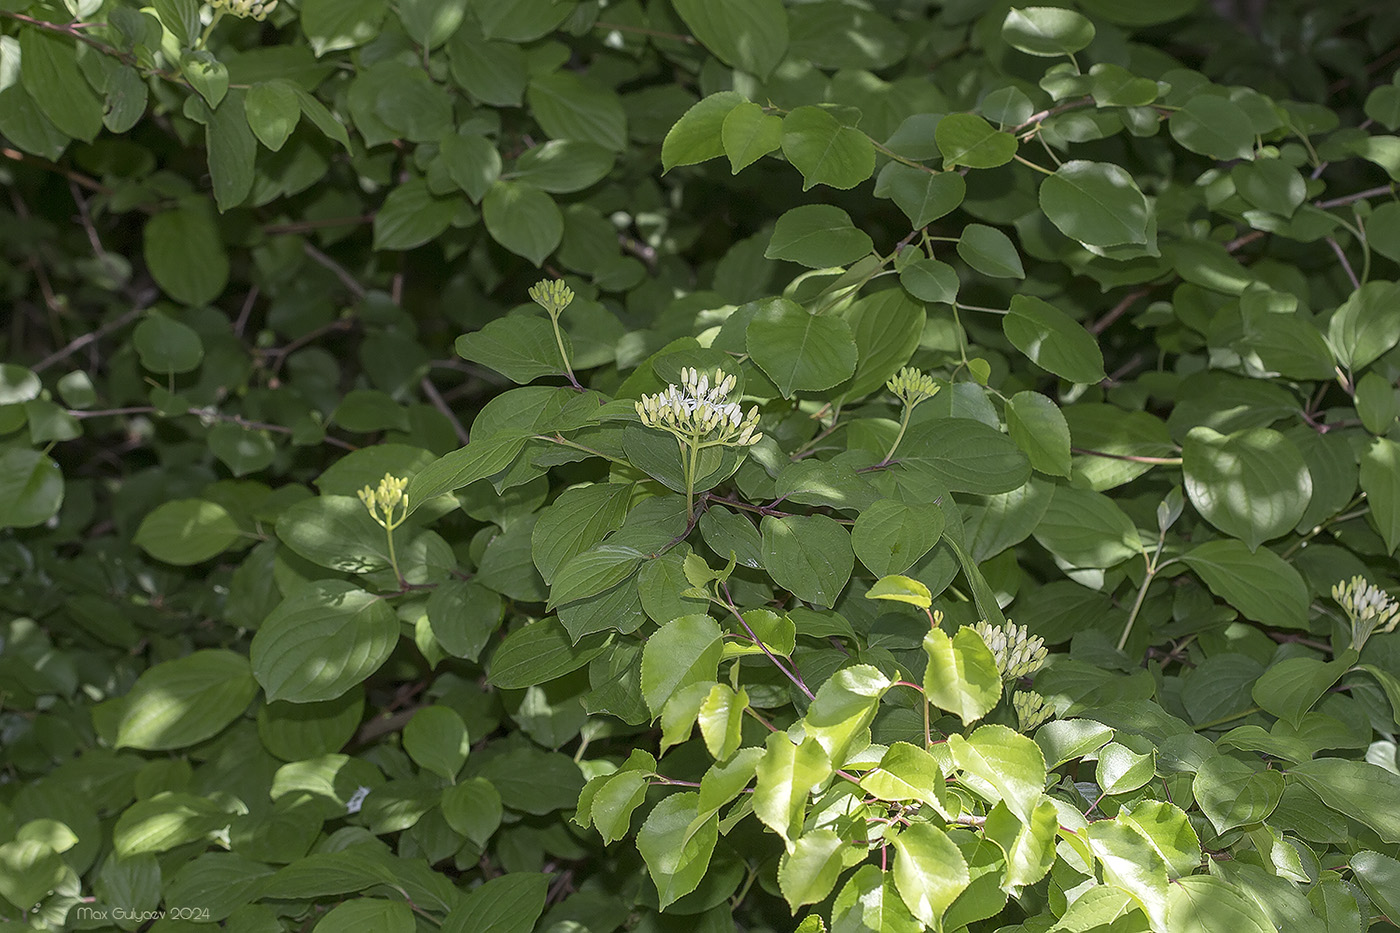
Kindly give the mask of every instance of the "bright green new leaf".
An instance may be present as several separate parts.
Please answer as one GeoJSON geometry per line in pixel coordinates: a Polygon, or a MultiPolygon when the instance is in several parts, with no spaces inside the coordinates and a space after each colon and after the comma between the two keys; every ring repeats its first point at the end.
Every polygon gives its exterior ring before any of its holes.
{"type": "Polygon", "coordinates": [[[928,660],[923,679],[925,696],[929,702],[960,717],[966,725],[983,717],[997,704],[1002,692],[1002,678],[994,656],[973,628],[964,626],[951,638],[939,628],[932,628],[924,637],[922,646],[928,660]]]}
{"type": "Polygon", "coordinates": [[[690,684],[714,680],[722,650],[719,624],[707,615],[696,614],[675,619],[662,626],[647,640],[642,659],[642,692],[653,715],[658,717],[671,696],[690,684]]]}
{"type": "Polygon", "coordinates": [[[975,779],[974,789],[992,799],[999,799],[1023,822],[1029,822],[1043,795],[1046,773],[1044,757],[1035,742],[1007,727],[999,725],[982,725],[966,738],[955,734],[949,737],[949,747],[956,765],[971,779],[975,779]]]}
{"type": "Polygon", "coordinates": [[[970,882],[968,867],[963,855],[945,832],[930,823],[915,822],[891,838],[896,854],[893,867],[895,885],[906,906],[923,923],[940,929],[943,914],[970,882]]]}
{"type": "Polygon", "coordinates": [[[912,914],[897,891],[892,873],[867,862],[859,868],[837,894],[832,905],[833,931],[844,933],[920,933],[927,928],[912,914]]]}
{"type": "Polygon", "coordinates": [[[1115,820],[1100,820],[1089,824],[1086,834],[1090,850],[1102,866],[1104,881],[1129,894],[1139,905],[1155,929],[1164,929],[1168,908],[1169,886],[1165,861],[1146,839],[1129,827],[1115,820]]]}
{"type": "Polygon", "coordinates": [[[844,866],[842,852],[849,844],[831,829],[818,829],[804,834],[798,838],[791,852],[785,852],[780,858],[778,870],[778,884],[783,896],[794,911],[802,905],[821,901],[831,892],[844,866]]]}
{"type": "Polygon", "coordinates": [[[1211,933],[1227,929],[1235,933],[1271,933],[1275,928],[1259,903],[1221,879],[1210,875],[1194,875],[1179,880],[1172,885],[1168,897],[1167,928],[1174,933],[1211,933]]]}
{"type": "Polygon", "coordinates": [[[866,598],[898,601],[908,603],[920,609],[929,609],[932,603],[931,593],[926,585],[919,581],[905,576],[895,574],[882,577],[867,591],[866,598]]]}
{"type": "Polygon", "coordinates": [[[998,803],[988,815],[985,827],[985,836],[1000,848],[1006,859],[1006,869],[1000,887],[1008,893],[1017,893],[1024,885],[1036,883],[1048,873],[1055,859],[1055,844],[1059,827],[1058,809],[1049,798],[1043,800],[1033,809],[1029,822],[1021,823],[1003,803],[998,803]]]}
{"type": "Polygon", "coordinates": [[[799,835],[810,792],[832,774],[833,765],[816,739],[807,738],[798,746],[782,731],[770,734],[766,742],[766,749],[756,768],[756,782],[751,798],[754,812],[763,823],[786,840],[789,851],[799,835]]]}
{"type": "Polygon", "coordinates": [[[893,682],[873,666],[862,664],[840,669],[819,688],[807,711],[804,721],[806,734],[816,740],[834,764],[844,763],[850,750],[863,744],[860,740],[874,718],[880,699],[891,686],[893,682]]]}
{"type": "Polygon", "coordinates": [[[697,721],[707,748],[713,758],[717,761],[725,761],[737,751],[741,738],[743,714],[749,703],[748,693],[741,688],[737,693],[726,685],[717,683],[713,685],[701,705],[697,715],[697,721]]]}
{"type": "Polygon", "coordinates": [[[1187,815],[1181,808],[1169,802],[1149,799],[1134,803],[1131,810],[1121,811],[1117,819],[1135,830],[1151,843],[1167,864],[1169,880],[1194,873],[1200,866],[1203,856],[1198,836],[1187,815]]]}
{"type": "Polygon", "coordinates": [[[703,815],[698,812],[698,793],[676,793],[664,799],[652,811],[638,833],[637,846],[656,885],[662,909],[696,888],[705,876],[718,836],[718,814],[703,815]]]}
{"type": "Polygon", "coordinates": [[[1194,798],[1219,834],[1236,827],[1248,825],[1265,820],[1278,804],[1284,789],[1284,775],[1272,770],[1264,770],[1228,756],[1218,755],[1207,760],[1197,772],[1192,787],[1194,798]]]}

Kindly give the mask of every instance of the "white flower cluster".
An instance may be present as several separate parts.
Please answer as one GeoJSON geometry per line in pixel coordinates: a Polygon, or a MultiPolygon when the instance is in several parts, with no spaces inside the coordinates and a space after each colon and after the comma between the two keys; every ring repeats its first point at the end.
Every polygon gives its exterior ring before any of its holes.
{"type": "Polygon", "coordinates": [[[211,7],[216,10],[223,10],[235,16],[243,18],[251,18],[257,21],[263,21],[277,6],[278,0],[209,0],[211,7]]]}
{"type": "Polygon", "coordinates": [[[1358,575],[1346,582],[1335,584],[1332,590],[1333,597],[1342,607],[1352,623],[1352,646],[1359,650],[1369,636],[1378,629],[1386,633],[1393,632],[1400,623],[1400,604],[1381,589],[1371,584],[1364,578],[1358,575]]]}
{"type": "Polygon", "coordinates": [[[685,441],[703,442],[705,446],[725,445],[750,446],[762,439],[762,434],[755,431],[760,416],[756,405],[745,416],[739,404],[727,401],[728,394],[736,385],[736,377],[716,371],[713,386],[708,375],[691,368],[683,368],[681,374],[683,385],[670,384],[665,392],[644,397],[634,405],[638,414],[645,426],[667,431],[685,441]]]}
{"type": "Polygon", "coordinates": [[[1026,628],[1007,621],[1005,626],[995,626],[984,620],[976,623],[974,629],[990,649],[1005,680],[1012,681],[1034,673],[1043,666],[1048,655],[1043,639],[1037,636],[1030,636],[1026,628]]]}
{"type": "Polygon", "coordinates": [[[1053,708],[1049,706],[1041,695],[1033,691],[1017,691],[1012,698],[1012,704],[1018,719],[1019,727],[1021,732],[1028,732],[1042,724],[1053,715],[1053,708]]]}

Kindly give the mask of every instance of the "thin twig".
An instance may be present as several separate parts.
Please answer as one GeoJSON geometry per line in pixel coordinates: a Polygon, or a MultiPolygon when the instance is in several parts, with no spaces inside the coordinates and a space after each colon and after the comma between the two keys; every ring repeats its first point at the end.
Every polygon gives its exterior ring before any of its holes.
{"type": "Polygon", "coordinates": [[[638,34],[655,38],[669,39],[691,45],[697,44],[697,40],[688,35],[665,32],[644,27],[600,21],[595,21],[594,29],[604,29],[638,34]]]}
{"type": "Polygon", "coordinates": [[[351,293],[358,299],[363,299],[367,293],[365,287],[339,263],[318,249],[309,242],[303,241],[303,250],[307,256],[320,265],[332,272],[351,293]]]}
{"type": "Polygon", "coordinates": [[[249,289],[233,328],[235,336],[242,338],[253,307],[260,293],[256,284],[249,289]]]}
{"type": "Polygon", "coordinates": [[[1394,193],[1394,184],[1379,186],[1329,200],[1314,202],[1314,207],[1324,210],[1347,205],[1365,199],[1394,193]]]}
{"type": "Polygon", "coordinates": [[[315,230],[340,226],[354,226],[372,222],[376,216],[372,213],[357,216],[299,221],[265,225],[261,228],[263,233],[270,235],[280,235],[310,232],[315,230]]]}
{"type": "Polygon", "coordinates": [[[469,433],[448,405],[429,378],[425,375],[420,383],[420,387],[425,395],[436,409],[447,418],[452,425],[456,435],[463,445],[468,444],[470,439],[469,433]]]}
{"type": "Polygon", "coordinates": [[[1326,240],[1340,262],[1354,289],[1359,289],[1361,284],[1358,278],[1340,245],[1334,237],[1328,236],[1326,240]]]}
{"type": "Polygon", "coordinates": [[[40,372],[52,365],[72,355],[86,346],[95,342],[110,333],[124,326],[143,314],[146,309],[142,306],[133,308],[122,315],[95,330],[77,337],[65,346],[31,367],[36,372],[40,372]]]}
{"type": "Polygon", "coordinates": [[[1182,457],[1160,457],[1118,454],[1076,447],[1071,447],[1071,452],[1075,454],[1140,463],[1163,465],[1182,465],[1182,457]]]}
{"type": "Polygon", "coordinates": [[[1146,288],[1140,288],[1130,293],[1122,299],[1111,309],[1100,318],[1088,325],[1087,330],[1092,334],[1096,335],[1100,334],[1110,326],[1140,299],[1146,296],[1150,291],[1146,288]]]}
{"type": "MultiPolygon", "coordinates": [[[[290,435],[294,433],[294,429],[282,425],[250,421],[239,415],[232,415],[197,407],[191,407],[181,414],[238,425],[247,430],[264,430],[279,434],[290,435]]],[[[83,411],[79,410],[67,410],[67,414],[76,419],[145,414],[160,414],[161,410],[153,406],[132,406],[121,408],[83,411]]],[[[357,446],[326,434],[323,439],[325,443],[350,451],[359,449],[357,446]]]]}

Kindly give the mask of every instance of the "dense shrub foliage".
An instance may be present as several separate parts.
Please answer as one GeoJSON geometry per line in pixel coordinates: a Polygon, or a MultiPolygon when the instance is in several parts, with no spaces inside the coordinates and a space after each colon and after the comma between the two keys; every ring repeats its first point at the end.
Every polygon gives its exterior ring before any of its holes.
{"type": "Polygon", "coordinates": [[[1025,9],[989,0],[197,0],[0,0],[0,277],[8,304],[0,394],[0,928],[17,929],[611,933],[615,931],[1358,931],[1400,918],[1400,649],[1394,553],[1400,542],[1400,141],[1399,10],[1385,2],[1203,4],[1187,0],[1094,0],[1025,9]]]}

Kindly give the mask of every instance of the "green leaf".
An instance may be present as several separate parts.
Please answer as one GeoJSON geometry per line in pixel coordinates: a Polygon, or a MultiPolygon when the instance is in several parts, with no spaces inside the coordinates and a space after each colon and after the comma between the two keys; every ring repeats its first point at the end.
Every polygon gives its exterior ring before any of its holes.
{"type": "Polygon", "coordinates": [[[929,259],[918,259],[904,265],[899,272],[900,283],[909,294],[922,301],[952,304],[956,299],[960,283],[955,269],[946,263],[929,259]]]}
{"type": "Polygon", "coordinates": [[[932,754],[921,747],[903,742],[895,742],[890,745],[883,755],[877,768],[867,772],[862,778],[861,787],[881,800],[899,801],[912,800],[921,801],[940,811],[945,809],[943,798],[946,781],[937,760],[932,754]]]}
{"type": "Polygon", "coordinates": [[[1260,159],[1253,162],[1241,162],[1231,170],[1231,177],[1239,194],[1256,207],[1286,217],[1291,217],[1306,199],[1306,181],[1294,167],[1279,159],[1260,159]]]}
{"type": "Polygon", "coordinates": [[[695,164],[724,155],[723,126],[730,113],[747,101],[736,91],[722,91],[710,95],[690,107],[667,133],[663,141],[661,156],[664,171],[670,171],[673,167],[695,164]]]}
{"type": "Polygon", "coordinates": [[[796,841],[791,852],[785,852],[780,858],[777,877],[780,890],[792,911],[805,904],[816,903],[824,899],[834,887],[844,866],[842,854],[848,843],[831,829],[818,829],[803,834],[796,841]]]}
{"type": "Polygon", "coordinates": [[[949,747],[956,765],[970,776],[979,779],[978,787],[998,798],[1023,822],[1029,822],[1042,797],[1045,784],[1046,769],[1044,757],[1034,741],[1002,725],[982,725],[966,738],[956,734],[949,736],[949,747]]]}
{"type": "Polygon", "coordinates": [[[575,0],[501,0],[501,2],[473,3],[472,8],[478,19],[487,38],[523,43],[538,39],[552,32],[574,13],[577,5],[575,0]]]}
{"type": "Polygon", "coordinates": [[[851,328],[858,353],[856,368],[849,382],[836,388],[845,398],[856,399],[880,389],[907,363],[918,348],[927,322],[927,315],[920,303],[912,300],[898,289],[889,288],[858,300],[846,311],[845,316],[851,328]]]}
{"type": "Polygon", "coordinates": [[[529,933],[544,910],[549,886],[550,875],[529,871],[515,871],[489,880],[466,893],[448,915],[440,927],[441,933],[529,933]]]}
{"type": "Polygon", "coordinates": [[[663,625],[647,640],[642,659],[642,691],[653,716],[659,716],[670,697],[691,684],[714,680],[722,652],[721,631],[718,624],[707,615],[696,614],[678,618],[663,625]]]}
{"type": "Polygon", "coordinates": [[[279,151],[295,128],[301,116],[301,104],[294,85],[284,78],[268,82],[259,82],[248,90],[245,102],[245,110],[249,126],[260,142],[272,151],[279,151]]]}
{"type": "Polygon", "coordinates": [[[52,893],[72,872],[58,852],[50,844],[37,840],[12,840],[0,845],[0,894],[10,903],[27,912],[52,893]]]}
{"type": "Polygon", "coordinates": [[[1287,722],[1295,729],[1300,728],[1303,716],[1350,668],[1357,658],[1355,651],[1348,650],[1331,663],[1304,657],[1288,658],[1273,665],[1256,680],[1251,691],[1253,699],[1262,709],[1287,722]]]}
{"type": "Polygon", "coordinates": [[[298,86],[295,91],[303,114],[327,138],[339,143],[346,150],[350,149],[349,137],[345,126],[319,100],[298,86]]]}
{"type": "Polygon", "coordinates": [[[1130,174],[1117,165],[1079,160],[1063,163],[1053,175],[1045,179],[1039,190],[1039,202],[1046,215],[1062,233],[1087,245],[1103,247],[1146,243],[1149,215],[1147,201],[1130,174]]]}
{"type": "Polygon", "coordinates": [[[1099,382],[1105,378],[1103,357],[1096,340],[1077,322],[1049,303],[1031,296],[1015,295],[1011,300],[1009,312],[1002,318],[1003,329],[1009,341],[1036,364],[1071,382],[1083,384],[1099,382]]]}
{"type": "Polygon", "coordinates": [[[419,472],[411,479],[407,491],[410,513],[424,503],[444,494],[497,474],[509,467],[519,455],[525,444],[525,438],[512,431],[471,441],[468,445],[444,456],[419,472]]]}
{"type": "Polygon", "coordinates": [[[563,235],[563,217],[552,197],[536,187],[525,183],[496,181],[486,193],[482,206],[486,227],[492,238],[506,249],[531,261],[538,267],[559,244],[563,235]]]}
{"type": "Polygon", "coordinates": [[[1036,883],[1048,873],[1055,860],[1055,845],[1059,826],[1058,811],[1052,800],[1044,799],[1036,807],[1029,822],[1021,823],[1004,804],[998,804],[988,815],[984,830],[986,838],[1001,848],[1006,860],[1005,875],[1000,886],[1003,891],[1014,894],[1026,885],[1036,883]]]}
{"type": "Polygon", "coordinates": [[[631,546],[616,544],[602,544],[571,558],[562,564],[551,586],[549,608],[569,603],[598,594],[630,577],[646,557],[645,553],[631,546]]]}
{"type": "Polygon", "coordinates": [[[365,705],[364,690],[352,689],[338,699],[319,703],[297,704],[281,702],[263,704],[258,710],[257,721],[258,735],[266,749],[277,757],[290,761],[304,760],[333,753],[349,742],[360,725],[365,705]]]}
{"type": "Polygon", "coordinates": [[[782,144],[783,120],[778,115],[765,113],[762,107],[755,103],[742,101],[724,116],[721,128],[721,141],[724,153],[730,159],[732,175],[737,173],[763,156],[780,148],[782,144]]]}
{"type": "MultiPolygon", "coordinates": [[[[495,370],[518,384],[526,384],[542,376],[563,374],[564,369],[553,327],[546,319],[528,315],[513,315],[488,322],[481,330],[458,337],[455,346],[457,355],[495,370]]],[[[566,348],[572,345],[567,334],[563,334],[566,348]]]]}
{"type": "Polygon", "coordinates": [[[126,808],[118,818],[112,831],[114,851],[122,858],[144,853],[161,853],[185,844],[209,839],[211,835],[229,826],[232,816],[212,800],[187,793],[161,791],[126,808]]]}
{"type": "Polygon", "coordinates": [[[931,594],[927,586],[919,581],[902,575],[895,574],[882,577],[867,591],[865,598],[904,602],[926,610],[930,608],[932,603],[931,594]]]}
{"type": "Polygon", "coordinates": [[[873,720],[881,698],[893,682],[872,665],[860,664],[838,670],[820,687],[808,708],[804,721],[806,734],[819,744],[833,763],[844,763],[848,752],[873,720]]]}
{"type": "Polygon", "coordinates": [[[363,897],[344,901],[334,907],[319,920],[313,929],[313,933],[347,933],[369,929],[390,933],[412,933],[415,927],[412,909],[404,901],[363,897]]]}
{"type": "Polygon", "coordinates": [[[390,655],[399,638],[399,623],[386,601],[342,580],[318,580],[295,589],[265,620],[251,641],[250,656],[254,673],[270,701],[311,702],[336,698],[377,670],[390,655]]]}
{"type": "Polygon", "coordinates": [[[849,215],[838,207],[814,204],[800,206],[787,211],[778,219],[764,257],[771,259],[785,259],[816,269],[847,265],[871,252],[874,243],[868,235],[854,226],[849,215]]]}
{"type": "MultiPolygon", "coordinates": [[[[19,29],[20,82],[46,118],[61,132],[85,142],[91,142],[102,129],[103,103],[86,79],[78,65],[73,42],[67,41],[56,32],[32,26],[19,29]]],[[[12,78],[6,81],[7,85],[14,82],[12,78]]]]}
{"type": "Polygon", "coordinates": [[[1267,818],[1278,804],[1284,789],[1284,777],[1277,771],[1263,769],[1224,755],[1219,755],[1208,759],[1201,765],[1193,781],[1192,790],[1197,802],[1218,833],[1223,833],[1235,827],[1257,823],[1267,818]]]}
{"type": "Polygon", "coordinates": [[[1011,9],[1002,25],[1002,38],[1011,46],[1025,53],[1042,57],[1055,57],[1072,54],[1085,48],[1094,40],[1096,31],[1092,22],[1084,16],[1071,10],[1045,7],[1011,9]]]}
{"type": "Polygon", "coordinates": [[[0,448],[0,528],[28,528],[44,524],[57,513],[64,499],[65,486],[62,472],[55,461],[40,451],[17,447],[0,448]]]}
{"type": "Polygon", "coordinates": [[[1352,856],[1349,863],[1357,881],[1378,910],[1389,917],[1400,916],[1400,860],[1370,850],[1359,852],[1352,856]]]}
{"type": "Polygon", "coordinates": [[[780,0],[675,0],[674,5],[676,11],[698,40],[724,63],[755,75],[764,81],[784,56],[788,42],[788,15],[780,0]]]}
{"type": "Polygon", "coordinates": [[[229,469],[236,476],[243,476],[263,470],[273,463],[276,453],[276,448],[264,432],[247,429],[239,424],[225,422],[211,427],[208,436],[209,448],[229,469]]]}
{"type": "Polygon", "coordinates": [[[431,630],[439,645],[452,656],[475,661],[500,624],[504,606],[500,596],[474,582],[453,580],[439,584],[428,598],[426,609],[431,630]]]}
{"type": "Polygon", "coordinates": [[[1153,929],[1165,929],[1169,884],[1164,860],[1146,840],[1131,828],[1115,820],[1099,820],[1089,825],[1086,833],[1090,850],[1103,868],[1104,881],[1129,895],[1142,909],[1153,929]]]}
{"type": "Polygon", "coordinates": [[[229,90],[229,77],[227,67],[206,50],[183,50],[180,59],[180,72],[192,88],[196,90],[211,110],[218,108],[229,90]]]}
{"type": "Polygon", "coordinates": [[[520,689],[548,682],[580,668],[602,653],[607,643],[607,635],[599,633],[579,639],[577,645],[556,617],[551,616],[522,626],[512,631],[495,651],[488,666],[490,684],[503,689],[520,689]]]}
{"type": "Polygon", "coordinates": [[[1289,772],[1289,778],[1300,782],[1316,794],[1330,807],[1370,827],[1387,843],[1400,843],[1400,776],[1370,763],[1337,758],[1318,758],[1295,765],[1289,772]]]}
{"type": "Polygon", "coordinates": [[[1099,756],[1095,771],[1095,780],[1102,792],[1111,795],[1123,794],[1141,788],[1155,776],[1156,753],[1139,753],[1117,742],[1111,742],[1099,750],[1099,756]]]}
{"type": "Polygon", "coordinates": [[[571,558],[598,543],[609,532],[619,527],[626,515],[631,487],[623,484],[594,484],[568,488],[543,512],[532,533],[532,558],[546,583],[551,583],[560,567],[571,558]]]}
{"type": "Polygon", "coordinates": [[[834,899],[832,908],[833,930],[843,933],[920,933],[927,928],[909,911],[895,887],[893,874],[866,863],[858,869],[834,899]]]}
{"type": "Polygon", "coordinates": [[[891,161],[879,174],[874,195],[891,198],[906,216],[914,228],[921,228],[946,215],[963,203],[966,192],[966,183],[961,175],[955,172],[935,172],[928,169],[918,168],[891,161]]]}
{"type": "Polygon", "coordinates": [[[237,522],[223,507],[215,503],[198,499],[183,499],[163,503],[144,518],[132,542],[152,556],[167,563],[183,566],[201,563],[221,553],[235,543],[242,536],[237,522]]]}
{"type": "Polygon", "coordinates": [[[921,486],[933,485],[954,492],[966,492],[978,495],[994,495],[1018,489],[1031,478],[1030,462],[1010,438],[992,427],[969,418],[933,418],[912,424],[896,452],[898,468],[893,474],[902,482],[916,481],[921,486]]]}
{"type": "Polygon", "coordinates": [[[1033,468],[1043,473],[1069,477],[1071,472],[1070,433],[1064,416],[1057,405],[1045,396],[1031,391],[1022,391],[1011,397],[1006,404],[1006,421],[1009,436],[1028,457],[1033,468]]]}
{"type": "Polygon", "coordinates": [[[1112,567],[1143,552],[1141,537],[1132,521],[1112,499],[1099,493],[1072,487],[1058,486],[1034,534],[1036,540],[1061,561],[1073,568],[1103,568],[1112,567]]]}
{"type": "Polygon", "coordinates": [[[440,141],[440,156],[445,164],[449,178],[464,192],[473,203],[478,203],[500,176],[502,168],[501,158],[494,144],[484,136],[451,134],[440,141]]]}
{"type": "MultiPolygon", "coordinates": [[[[615,163],[615,154],[593,143],[575,140],[550,140],[524,151],[517,160],[513,171],[514,179],[532,184],[544,191],[552,193],[570,193],[590,187],[609,174],[615,163]]],[[[464,137],[447,137],[460,139],[464,137]]]]}
{"type": "Polygon", "coordinates": [[[849,533],[832,518],[822,515],[778,517],[765,516],[761,523],[765,565],[775,582],[801,599],[825,607],[832,607],[848,581],[854,565],[854,556],[849,533]]]}
{"type": "Polygon", "coordinates": [[[452,782],[466,761],[470,746],[466,725],[456,711],[446,706],[421,707],[404,728],[402,735],[403,748],[419,767],[452,782]]]}
{"type": "Polygon", "coordinates": [[[894,499],[880,499],[861,511],[850,534],[855,554],[866,568],[878,577],[904,572],[927,553],[939,541],[945,520],[942,510],[935,506],[909,505],[894,499]]]}
{"type": "Polygon", "coordinates": [[[1400,286],[1390,282],[1373,281],[1365,284],[1348,298],[1331,318],[1328,329],[1328,338],[1339,363],[1353,372],[1361,370],[1400,342],[1400,317],[1392,313],[1400,296],[1400,286]]]}
{"type": "Polygon", "coordinates": [[[707,749],[716,761],[725,761],[736,752],[740,744],[743,714],[749,705],[748,693],[741,688],[737,693],[727,685],[718,683],[713,685],[699,708],[697,719],[707,749]]]}
{"type": "Polygon", "coordinates": [[[389,567],[386,536],[382,528],[371,519],[364,505],[357,497],[324,495],[299,501],[285,510],[277,524],[277,533],[282,542],[302,557],[320,566],[346,573],[369,573],[389,567]]]}
{"type": "Polygon", "coordinates": [[[397,12],[406,32],[419,45],[428,49],[434,49],[441,45],[456,32],[461,25],[469,4],[469,0],[400,0],[397,6],[397,12]]]}
{"type": "Polygon", "coordinates": [[[756,364],[771,378],[786,399],[797,392],[816,391],[831,388],[851,376],[855,370],[858,354],[849,325],[839,317],[813,315],[786,298],[774,298],[763,301],[746,329],[746,348],[756,364]]]}
{"type": "Polygon", "coordinates": [[[527,93],[527,101],[538,123],[553,140],[565,139],[591,143],[615,152],[622,152],[627,146],[627,118],[620,99],[616,93],[605,87],[570,71],[559,71],[531,79],[527,93]]]}
{"type": "Polygon", "coordinates": [[[970,882],[968,866],[961,852],[945,832],[930,823],[916,821],[890,839],[896,852],[893,868],[894,884],[907,907],[922,922],[937,929],[941,928],[942,915],[970,882]]]}
{"type": "Polygon", "coordinates": [[[868,136],[855,129],[842,125],[828,110],[815,106],[801,106],[791,110],[782,120],[782,149],[785,156],[804,177],[803,191],[820,184],[839,189],[854,188],[870,177],[874,170],[874,148],[868,136]]]}
{"type": "Polygon", "coordinates": [[[229,261],[206,198],[184,199],[175,209],[158,213],[146,222],[143,240],[143,251],[146,264],[157,283],[168,296],[184,304],[197,306],[210,303],[223,292],[229,278],[229,261]]]}
{"type": "Polygon", "coordinates": [[[1240,611],[1245,618],[1271,626],[1307,628],[1308,594],[1306,584],[1296,570],[1269,550],[1261,549],[1252,552],[1245,543],[1234,540],[1223,539],[1204,542],[1180,558],[1197,573],[1213,593],[1240,611]]]}
{"type": "Polygon", "coordinates": [[[133,333],[133,343],[143,367],[151,371],[164,374],[189,372],[198,368],[204,357],[204,348],[198,333],[186,325],[164,314],[152,311],[148,313],[133,333]]]}
{"type": "Polygon", "coordinates": [[[935,130],[935,141],[942,155],[944,170],[950,170],[959,166],[975,169],[995,168],[1011,161],[1018,149],[1016,137],[1010,133],[995,129],[983,118],[974,114],[960,113],[942,117],[935,130]]]}
{"type": "Polygon", "coordinates": [[[1091,753],[1102,747],[1113,738],[1114,733],[1112,729],[1100,723],[1085,719],[1063,719],[1047,723],[1036,731],[1035,740],[1040,747],[1049,767],[1056,768],[1069,761],[1091,753]]]}
{"type": "MultiPolygon", "coordinates": [[[[514,42],[488,40],[470,19],[448,41],[447,49],[451,74],[458,85],[479,102],[496,107],[520,107],[529,76],[526,56],[523,49],[514,42]]],[[[474,4],[474,12],[479,15],[484,10],[488,16],[494,11],[508,9],[509,4],[501,3],[484,8],[474,4]]],[[[560,8],[567,12],[567,7],[561,4],[560,8]]]]}
{"type": "Polygon", "coordinates": [[[996,228],[981,224],[972,223],[964,227],[956,248],[959,256],[976,271],[993,278],[1025,278],[1025,273],[1021,260],[1010,238],[996,228]]]}
{"type": "Polygon", "coordinates": [[[1002,694],[1002,679],[996,660],[979,635],[970,627],[964,626],[951,638],[939,628],[933,628],[924,636],[922,647],[928,659],[923,678],[925,696],[931,704],[955,714],[967,725],[983,717],[995,707],[1002,694]]]}
{"type": "Polygon", "coordinates": [[[222,649],[207,649],[147,668],[123,699],[123,713],[117,729],[117,746],[153,751],[188,747],[212,736],[240,717],[258,690],[246,656],[222,649]]]}
{"type": "Polygon", "coordinates": [[[661,910],[697,888],[704,877],[718,837],[718,813],[703,815],[698,812],[698,793],[686,792],[668,796],[654,808],[638,832],[637,845],[657,890],[661,910]]]}
{"type": "Polygon", "coordinates": [[[756,780],[751,799],[754,812],[763,823],[786,840],[789,848],[800,834],[810,791],[832,774],[832,765],[822,748],[814,739],[809,738],[795,745],[785,732],[779,731],[769,735],[763,756],[756,767],[756,780]]]}
{"type": "Polygon", "coordinates": [[[1271,933],[1275,928],[1263,911],[1260,904],[1223,880],[1209,875],[1195,875],[1180,879],[1172,885],[1168,897],[1168,928],[1174,933],[1210,933],[1227,929],[1235,933],[1271,933]]]}
{"type": "Polygon", "coordinates": [[[1312,478],[1297,448],[1281,434],[1268,428],[1253,428],[1224,436],[1208,427],[1195,427],[1186,435],[1182,453],[1185,488],[1193,505],[1214,527],[1245,542],[1253,552],[1260,544],[1292,530],[1306,510],[1313,488],[1312,478]]]}
{"type": "Polygon", "coordinates": [[[1366,493],[1371,515],[1384,540],[1388,554],[1394,554],[1400,543],[1400,444],[1386,438],[1374,438],[1362,454],[1360,468],[1360,488],[1366,493]]]}
{"type": "Polygon", "coordinates": [[[1224,97],[1202,93],[1193,97],[1169,117],[1168,126],[1172,137],[1186,149],[1222,161],[1252,158],[1254,133],[1248,114],[1236,104],[1224,97]]]}
{"type": "Polygon", "coordinates": [[[388,9],[387,0],[305,0],[301,9],[301,27],[318,57],[334,51],[353,48],[367,43],[378,35],[388,9]]]}
{"type": "Polygon", "coordinates": [[[413,179],[393,188],[374,217],[374,248],[381,250],[408,250],[433,240],[447,229],[458,210],[459,202],[455,198],[434,196],[425,180],[413,179]]]}

